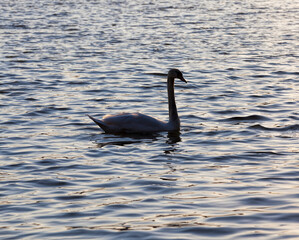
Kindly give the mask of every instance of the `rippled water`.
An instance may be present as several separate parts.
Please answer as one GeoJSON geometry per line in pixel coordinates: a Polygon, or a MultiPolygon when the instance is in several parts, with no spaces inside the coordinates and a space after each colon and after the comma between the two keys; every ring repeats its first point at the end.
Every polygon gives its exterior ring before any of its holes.
{"type": "Polygon", "coordinates": [[[0,4],[0,98],[1,133],[0,186],[1,205],[0,234],[3,239],[299,239],[299,192],[298,55],[298,1],[288,0],[284,1],[270,0],[227,1],[215,0],[198,2],[194,0],[178,1],[133,0],[71,1],[3,0],[0,4]],[[180,134],[159,133],[152,136],[129,135],[121,136],[105,134],[87,118],[86,113],[100,117],[105,114],[126,111],[138,111],[163,119],[168,118],[165,73],[173,66],[183,71],[188,84],[177,82],[176,87],[176,98],[182,125],[180,134]]]}

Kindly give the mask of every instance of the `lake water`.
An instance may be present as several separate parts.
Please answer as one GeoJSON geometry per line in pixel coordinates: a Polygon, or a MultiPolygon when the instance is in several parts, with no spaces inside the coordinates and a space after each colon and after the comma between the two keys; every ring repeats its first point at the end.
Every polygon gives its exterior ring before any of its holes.
{"type": "Polygon", "coordinates": [[[299,160],[298,67],[299,1],[257,0],[240,1],[206,0],[166,1],[84,0],[74,1],[2,0],[0,4],[0,113],[1,119],[0,158],[0,231],[1,239],[258,239],[299,239],[299,160]],[[105,134],[85,115],[90,114],[99,118],[108,113],[133,112],[138,111],[164,120],[168,117],[165,73],[174,66],[182,71],[189,84],[176,81],[176,99],[182,126],[180,134],[128,135],[124,136],[105,134]]]}

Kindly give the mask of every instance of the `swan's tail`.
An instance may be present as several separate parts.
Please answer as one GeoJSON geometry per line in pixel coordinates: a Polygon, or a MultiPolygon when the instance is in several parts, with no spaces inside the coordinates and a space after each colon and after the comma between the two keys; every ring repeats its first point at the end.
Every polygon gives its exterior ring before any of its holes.
{"type": "Polygon", "coordinates": [[[103,121],[96,119],[91,116],[87,114],[88,117],[92,120],[100,127],[106,132],[109,132],[109,128],[103,121]]]}

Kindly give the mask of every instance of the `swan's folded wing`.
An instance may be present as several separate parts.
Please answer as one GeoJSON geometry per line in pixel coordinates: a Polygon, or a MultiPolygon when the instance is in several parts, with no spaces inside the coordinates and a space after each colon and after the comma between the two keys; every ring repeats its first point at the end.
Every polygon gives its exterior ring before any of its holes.
{"type": "Polygon", "coordinates": [[[165,122],[161,121],[149,116],[139,113],[120,113],[122,114],[114,115],[108,115],[103,118],[103,122],[108,125],[112,128],[117,132],[153,132],[162,131],[166,130],[167,125],[165,122]]]}

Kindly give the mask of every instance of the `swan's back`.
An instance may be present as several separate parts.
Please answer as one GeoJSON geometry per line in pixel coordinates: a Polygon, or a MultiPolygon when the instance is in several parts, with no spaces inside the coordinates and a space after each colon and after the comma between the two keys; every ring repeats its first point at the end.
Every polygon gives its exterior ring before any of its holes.
{"type": "Polygon", "coordinates": [[[120,113],[122,114],[112,115],[108,115],[104,116],[103,121],[103,122],[111,128],[111,132],[123,132],[128,133],[141,132],[148,133],[146,132],[151,132],[166,131],[168,126],[165,122],[161,121],[149,116],[139,113],[120,113]]]}

